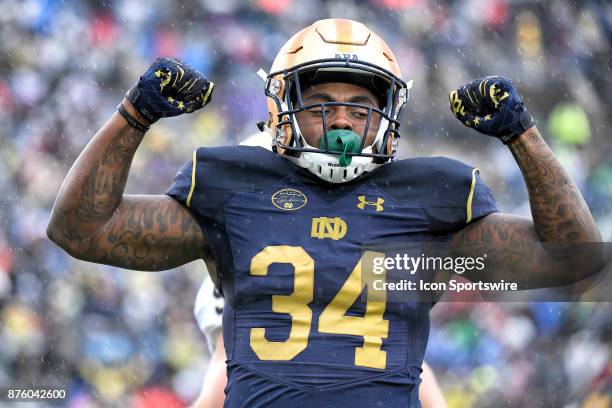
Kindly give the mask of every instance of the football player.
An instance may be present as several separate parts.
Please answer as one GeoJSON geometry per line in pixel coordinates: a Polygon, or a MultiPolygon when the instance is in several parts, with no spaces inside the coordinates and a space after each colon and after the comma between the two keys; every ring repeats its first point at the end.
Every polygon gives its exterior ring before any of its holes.
{"type": "MultiPolygon", "coordinates": [[[[223,336],[221,332],[222,326],[223,298],[209,278],[205,278],[197,293],[194,308],[194,315],[198,325],[205,337],[211,358],[203,383],[201,392],[191,408],[205,408],[222,407],[225,399],[224,389],[227,383],[226,366],[226,355],[223,346],[223,336]]],[[[445,408],[447,405],[434,373],[426,362],[422,364],[422,381],[419,390],[419,398],[423,408],[445,408]]],[[[271,149],[270,137],[268,133],[258,132],[247,137],[239,144],[249,146],[259,146],[266,149],[271,149]]]]}
{"type": "Polygon", "coordinates": [[[226,407],[396,406],[417,407],[421,368],[429,330],[430,301],[387,302],[364,288],[361,257],[363,244],[397,241],[446,241],[459,248],[459,255],[478,257],[484,245],[528,242],[531,254],[491,250],[488,262],[501,268],[464,273],[472,281],[519,277],[523,288],[563,285],[594,274],[601,265],[599,254],[570,253],[581,266],[569,273],[558,260],[559,253],[540,243],[545,242],[572,244],[601,241],[600,233],[578,189],[544,142],[514,85],[503,77],[490,77],[470,82],[451,93],[451,111],[464,124],[505,143],[514,156],[527,186],[533,219],[498,213],[491,193],[475,168],[452,159],[423,157],[395,161],[401,114],[408,99],[409,83],[404,81],[394,54],[378,35],[354,20],[328,19],[317,22],[294,35],[281,49],[265,82],[269,116],[261,128],[273,134],[274,152],[247,146],[199,148],[178,172],[165,195],[137,196],[123,194],[131,161],[149,126],[160,118],[192,112],[209,103],[214,84],[180,60],[159,58],[129,91],[115,113],[86,146],[67,175],[55,202],[47,235],[75,258],[139,270],[164,270],[198,259],[205,259],[215,284],[224,295],[223,336],[227,362],[226,407]],[[478,243],[476,254],[466,243],[478,243]]]}
{"type": "MultiPolygon", "coordinates": [[[[224,389],[227,384],[226,365],[226,356],[223,346],[223,336],[221,332],[223,307],[223,299],[212,283],[211,279],[205,278],[198,291],[194,307],[194,316],[205,338],[211,357],[199,396],[191,408],[221,408],[225,399],[224,389]]],[[[419,398],[423,408],[443,408],[447,406],[444,397],[433,372],[426,362],[423,362],[422,371],[422,381],[419,391],[419,398]]]]}

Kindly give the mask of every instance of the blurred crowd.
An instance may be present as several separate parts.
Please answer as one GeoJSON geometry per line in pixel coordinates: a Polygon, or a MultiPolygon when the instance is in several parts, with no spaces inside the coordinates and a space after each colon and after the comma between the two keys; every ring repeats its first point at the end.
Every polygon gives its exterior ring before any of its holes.
{"type": "MultiPolygon", "coordinates": [[[[523,179],[508,150],[498,142],[461,126],[449,113],[448,91],[476,77],[497,74],[513,78],[546,139],[581,189],[606,240],[612,240],[612,143],[610,138],[612,95],[611,67],[612,7],[607,1],[451,0],[337,0],[181,0],[0,0],[0,387],[29,388],[42,385],[69,389],[68,407],[127,406],[179,406],[196,398],[207,363],[206,347],[191,314],[194,297],[205,271],[201,261],[156,275],[75,261],[45,238],[45,229],[54,198],[71,164],[95,132],[113,112],[127,89],[158,55],[180,57],[216,82],[212,103],[203,110],[187,116],[160,121],[150,130],[134,160],[127,187],[127,193],[163,194],[179,165],[189,158],[194,147],[235,143],[257,130],[254,123],[267,117],[262,80],[255,74],[260,67],[267,70],[281,45],[298,29],[320,18],[341,17],[359,20],[378,32],[394,50],[406,79],[415,80],[403,121],[399,156],[449,155],[479,167],[502,211],[530,215],[523,179]]],[[[495,401],[514,407],[571,407],[603,400],[598,390],[612,387],[612,308],[610,303],[441,303],[435,307],[427,356],[452,407],[499,405],[495,401]]]]}

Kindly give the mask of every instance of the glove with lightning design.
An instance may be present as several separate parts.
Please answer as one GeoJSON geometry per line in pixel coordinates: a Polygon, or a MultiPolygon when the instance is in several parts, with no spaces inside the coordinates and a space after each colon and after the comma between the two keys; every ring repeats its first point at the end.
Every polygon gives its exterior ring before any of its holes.
{"type": "Polygon", "coordinates": [[[126,97],[134,106],[139,113],[151,123],[156,122],[160,118],[176,116],[186,113],[190,113],[201,108],[210,102],[214,84],[192,67],[177,59],[167,58],[158,58],[149,68],[136,84],[127,92],[126,97]]]}
{"type": "Polygon", "coordinates": [[[526,109],[520,95],[509,79],[498,76],[492,76],[474,80],[449,93],[451,110],[457,119],[467,126],[476,130],[481,133],[498,138],[507,143],[535,124],[533,117],[526,109]]]}

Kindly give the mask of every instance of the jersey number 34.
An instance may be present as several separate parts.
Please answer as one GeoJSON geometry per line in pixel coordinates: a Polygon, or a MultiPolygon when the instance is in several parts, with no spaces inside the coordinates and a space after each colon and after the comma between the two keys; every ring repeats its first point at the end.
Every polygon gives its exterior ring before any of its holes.
{"type": "MultiPolygon", "coordinates": [[[[268,341],[265,336],[265,328],[250,328],[250,345],[260,360],[290,360],[307,348],[312,322],[312,310],[308,305],[313,301],[315,260],[300,246],[268,246],[253,257],[250,267],[250,274],[256,276],[266,276],[270,265],[277,263],[291,264],[294,269],[294,292],[289,295],[272,295],[272,311],[279,313],[285,313],[291,315],[292,323],[290,333],[286,341],[268,341]]],[[[389,329],[389,321],[383,318],[386,306],[386,300],[380,293],[376,293],[376,301],[372,300],[368,290],[366,310],[363,316],[348,316],[346,313],[361,293],[365,285],[362,281],[362,257],[337,294],[320,315],[318,325],[318,331],[324,333],[360,336],[364,338],[363,347],[355,347],[355,365],[381,369],[386,369],[386,352],[381,349],[383,339],[387,338],[389,329]]],[[[369,252],[368,256],[378,256],[383,254],[369,252]]]]}

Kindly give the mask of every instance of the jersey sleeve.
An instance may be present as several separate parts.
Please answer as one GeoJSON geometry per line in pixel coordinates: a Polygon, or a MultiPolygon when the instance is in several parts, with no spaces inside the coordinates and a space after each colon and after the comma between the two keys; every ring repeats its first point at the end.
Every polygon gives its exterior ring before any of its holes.
{"type": "Polygon", "coordinates": [[[419,202],[423,203],[424,209],[427,214],[430,231],[435,232],[456,231],[468,224],[497,210],[493,194],[481,178],[479,169],[456,160],[439,157],[434,158],[421,158],[413,163],[410,169],[413,179],[410,183],[417,186],[415,196],[419,197],[419,202]]]}
{"type": "Polygon", "coordinates": [[[196,162],[196,151],[194,151],[192,158],[182,165],[176,174],[169,188],[167,189],[166,194],[190,208],[193,193],[195,189],[196,162]]]}
{"type": "MultiPolygon", "coordinates": [[[[234,181],[236,170],[228,169],[228,165],[219,159],[219,154],[223,156],[224,152],[214,152],[207,148],[197,148],[191,158],[179,169],[166,193],[190,209],[201,224],[223,224],[223,207],[227,202],[234,190],[241,189],[234,181]]],[[[227,160],[231,162],[231,157],[227,160]]]]}
{"type": "Polygon", "coordinates": [[[480,171],[474,167],[473,172],[472,185],[468,197],[468,201],[466,205],[466,213],[467,211],[466,224],[485,216],[491,213],[498,211],[493,194],[489,188],[484,182],[480,176],[480,171]]]}
{"type": "Polygon", "coordinates": [[[179,169],[165,194],[176,200],[189,209],[206,237],[210,250],[216,266],[217,275],[215,284],[220,285],[224,271],[228,271],[229,266],[225,263],[231,260],[229,245],[225,237],[224,222],[224,207],[232,193],[231,188],[230,178],[226,176],[223,168],[219,169],[218,161],[215,155],[208,153],[206,148],[197,148],[191,158],[184,163],[179,169]]]}

